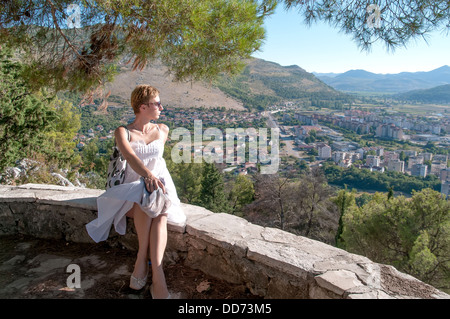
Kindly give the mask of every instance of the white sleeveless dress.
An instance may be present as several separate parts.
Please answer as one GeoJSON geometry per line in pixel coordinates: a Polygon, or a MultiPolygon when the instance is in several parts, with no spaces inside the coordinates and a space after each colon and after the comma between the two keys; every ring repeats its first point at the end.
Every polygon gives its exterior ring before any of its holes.
{"type": "MultiPolygon", "coordinates": [[[[124,235],[126,231],[126,213],[133,207],[134,203],[139,203],[143,192],[144,184],[141,180],[141,176],[134,171],[129,165],[127,165],[124,184],[119,185],[108,189],[107,191],[97,198],[98,218],[86,225],[87,232],[96,243],[107,239],[112,225],[114,226],[117,233],[124,235]]],[[[164,180],[165,184],[166,194],[171,200],[171,205],[166,212],[168,223],[179,225],[184,225],[186,221],[186,217],[180,205],[180,201],[177,195],[176,189],[163,157],[164,147],[164,141],[160,138],[147,144],[143,141],[129,142],[135,153],[142,161],[146,167],[150,169],[153,174],[160,179],[164,180]]]]}

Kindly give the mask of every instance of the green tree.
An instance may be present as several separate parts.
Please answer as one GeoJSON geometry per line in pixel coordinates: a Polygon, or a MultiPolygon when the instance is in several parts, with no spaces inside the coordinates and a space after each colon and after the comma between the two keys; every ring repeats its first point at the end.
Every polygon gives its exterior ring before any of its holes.
{"type": "Polygon", "coordinates": [[[394,192],[393,187],[390,187],[388,193],[387,198],[388,200],[392,198],[394,196],[394,192]]]}
{"type": "Polygon", "coordinates": [[[296,162],[296,166],[298,169],[298,171],[302,172],[308,170],[309,168],[308,164],[307,163],[304,159],[298,159],[297,157],[296,162]]]}
{"type": "MultiPolygon", "coordinates": [[[[93,171],[99,171],[96,167],[96,160],[98,156],[99,151],[98,142],[98,138],[93,138],[95,139],[92,139],[83,147],[82,152],[82,171],[86,172],[93,171]]],[[[106,175],[106,170],[105,173],[106,175]]]]}
{"type": "Polygon", "coordinates": [[[242,61],[260,48],[264,37],[263,18],[273,12],[276,4],[274,0],[255,1],[251,0],[207,0],[203,1],[185,0],[152,0],[146,1],[126,0],[33,0],[17,1],[0,2],[0,43],[6,43],[17,50],[26,65],[23,75],[36,87],[48,86],[58,91],[66,89],[85,91],[93,87],[99,87],[105,82],[111,81],[117,70],[116,66],[120,59],[128,59],[132,64],[134,69],[141,69],[156,59],[161,59],[166,64],[178,80],[210,79],[222,72],[232,73],[242,68],[242,61]],[[75,15],[80,17],[80,26],[70,26],[67,21],[74,21],[75,15]],[[70,12],[67,7],[72,4],[78,6],[79,12],[70,12]]]}
{"type": "MultiPolygon", "coordinates": [[[[97,87],[112,79],[117,70],[117,62],[123,58],[128,59],[135,68],[142,68],[157,58],[161,59],[179,79],[210,79],[223,72],[232,73],[241,69],[243,60],[259,49],[264,39],[263,19],[275,11],[277,0],[151,0],[145,1],[127,0],[15,0],[0,2],[0,43],[6,43],[18,49],[27,66],[23,73],[35,87],[49,86],[57,90],[71,88],[85,91],[93,86],[97,87]],[[79,6],[80,27],[71,28],[68,23],[75,15],[67,10],[70,4],[79,6]]],[[[369,49],[376,40],[383,41],[389,49],[407,45],[411,40],[439,29],[448,30],[450,17],[448,1],[378,1],[379,12],[369,8],[370,2],[351,0],[340,1],[324,0],[314,1],[284,0],[285,8],[295,8],[304,18],[307,25],[317,21],[324,21],[352,36],[362,48],[369,49]],[[372,21],[382,21],[381,25],[373,28],[372,21]]],[[[285,95],[293,93],[288,90],[285,95]]]]}
{"type": "Polygon", "coordinates": [[[172,177],[176,186],[178,195],[181,201],[191,204],[195,204],[200,202],[200,195],[202,187],[202,180],[203,164],[193,163],[182,163],[178,164],[174,164],[172,169],[169,168],[172,177]]]}
{"type": "Polygon", "coordinates": [[[80,156],[75,151],[76,145],[74,138],[81,127],[80,115],[73,105],[69,102],[60,100],[56,98],[50,107],[54,108],[58,116],[58,120],[56,120],[52,129],[44,133],[44,137],[43,146],[40,151],[46,156],[47,160],[55,163],[60,168],[69,168],[79,164],[81,160],[80,156]]]}
{"type": "Polygon", "coordinates": [[[102,142],[100,142],[98,138],[92,138],[83,148],[80,155],[81,155],[80,171],[86,175],[85,179],[86,181],[87,187],[98,189],[104,189],[106,180],[107,171],[113,149],[113,141],[111,140],[106,143],[106,146],[109,150],[105,153],[100,153],[100,147],[103,147],[102,142]]]}
{"type": "Polygon", "coordinates": [[[434,30],[448,30],[450,23],[450,4],[447,0],[433,1],[424,1],[420,0],[404,1],[368,1],[346,0],[341,1],[327,0],[308,1],[298,0],[283,0],[287,8],[295,8],[304,18],[308,25],[318,21],[325,21],[334,27],[339,29],[343,32],[352,36],[356,43],[362,48],[368,50],[375,41],[382,41],[389,50],[409,44],[412,40],[425,36],[434,30]],[[378,8],[374,8],[371,4],[378,5],[378,8]],[[376,20],[380,22],[379,26],[375,24],[376,20]]]}
{"type": "Polygon", "coordinates": [[[434,268],[440,264],[436,256],[430,249],[430,237],[427,231],[423,230],[417,238],[411,250],[411,258],[410,265],[412,272],[423,278],[429,277],[429,274],[433,273],[434,268]]]}
{"type": "Polygon", "coordinates": [[[232,184],[231,190],[229,195],[229,199],[231,207],[231,212],[236,213],[241,212],[244,206],[253,202],[255,194],[254,186],[252,180],[248,177],[244,175],[238,175],[232,184]]]}
{"type": "Polygon", "coordinates": [[[204,162],[200,163],[184,163],[186,162],[176,163],[172,161],[171,154],[173,145],[170,143],[165,143],[164,157],[168,169],[174,182],[175,186],[177,190],[177,194],[181,201],[190,204],[199,204],[201,203],[200,199],[201,193],[204,164],[204,162]]]}
{"type": "Polygon", "coordinates": [[[217,168],[214,163],[208,163],[204,162],[203,167],[202,178],[200,196],[200,205],[214,212],[228,212],[229,210],[224,190],[224,185],[223,176],[217,168]]]}
{"type": "Polygon", "coordinates": [[[450,249],[450,202],[438,192],[430,189],[424,189],[419,192],[414,192],[412,198],[409,200],[402,196],[394,197],[386,201],[386,194],[376,193],[371,201],[366,204],[361,208],[355,207],[347,211],[344,217],[344,229],[342,236],[345,241],[346,249],[352,252],[364,255],[376,262],[394,265],[401,271],[408,273],[441,289],[450,289],[449,265],[450,249]]]}
{"type": "Polygon", "coordinates": [[[346,212],[350,207],[355,208],[356,206],[356,200],[355,191],[348,192],[347,188],[340,190],[336,196],[331,198],[332,202],[336,204],[339,214],[339,221],[338,228],[336,234],[335,241],[335,245],[338,247],[345,248],[345,243],[342,237],[342,234],[344,226],[343,219],[346,212]]]}
{"type": "Polygon", "coordinates": [[[361,207],[367,203],[372,199],[372,195],[370,195],[366,193],[363,193],[356,197],[355,200],[358,207],[361,207]]]}
{"type": "Polygon", "coordinates": [[[51,107],[53,98],[43,91],[36,94],[32,93],[28,85],[20,76],[23,66],[18,62],[13,61],[12,51],[5,47],[0,47],[0,54],[0,155],[0,172],[6,167],[14,164],[16,160],[26,157],[31,157],[34,153],[38,153],[42,147],[46,144],[46,132],[50,130],[54,130],[53,126],[58,117],[55,108],[51,107]]]}

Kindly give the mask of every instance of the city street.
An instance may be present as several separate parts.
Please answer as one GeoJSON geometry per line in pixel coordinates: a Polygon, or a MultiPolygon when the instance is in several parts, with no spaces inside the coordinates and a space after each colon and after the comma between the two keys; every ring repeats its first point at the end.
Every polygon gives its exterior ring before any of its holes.
{"type": "MultiPolygon", "coordinates": [[[[302,158],[302,152],[295,150],[294,139],[291,135],[287,134],[283,134],[280,129],[280,143],[284,143],[285,145],[281,147],[280,148],[280,156],[292,156],[296,158],[302,158]]],[[[269,128],[279,128],[279,127],[276,121],[273,117],[271,112],[264,112],[263,115],[268,117],[267,118],[267,123],[269,128]]],[[[288,127],[286,128],[290,128],[292,127],[288,127]]]]}

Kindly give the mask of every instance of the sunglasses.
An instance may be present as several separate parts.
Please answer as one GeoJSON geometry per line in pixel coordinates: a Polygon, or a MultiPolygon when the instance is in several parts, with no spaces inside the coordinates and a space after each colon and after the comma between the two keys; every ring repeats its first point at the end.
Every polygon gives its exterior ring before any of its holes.
{"type": "Polygon", "coordinates": [[[162,104],[160,103],[162,102],[152,102],[154,103],[149,103],[148,106],[155,106],[159,108],[162,104]]]}

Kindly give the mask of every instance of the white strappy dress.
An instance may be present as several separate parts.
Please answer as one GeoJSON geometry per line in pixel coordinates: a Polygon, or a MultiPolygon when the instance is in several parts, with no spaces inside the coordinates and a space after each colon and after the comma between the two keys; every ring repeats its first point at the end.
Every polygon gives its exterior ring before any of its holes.
{"type": "MultiPolygon", "coordinates": [[[[134,203],[139,203],[142,195],[144,184],[141,180],[141,176],[136,173],[128,164],[125,174],[125,180],[123,184],[109,188],[107,191],[97,198],[98,218],[87,224],[86,229],[91,238],[96,242],[104,241],[108,238],[112,224],[118,234],[124,235],[126,231],[126,213],[133,207],[134,203]]],[[[146,144],[144,141],[130,142],[131,147],[147,168],[157,177],[164,180],[166,192],[171,201],[171,207],[166,211],[168,223],[179,225],[184,225],[186,221],[186,217],[180,205],[180,201],[177,194],[176,189],[163,157],[164,147],[164,142],[161,138],[146,144]]]]}

